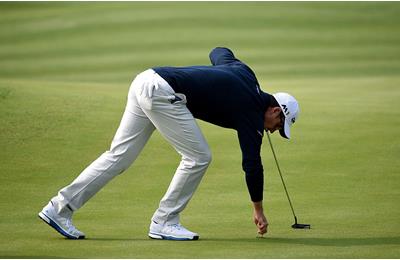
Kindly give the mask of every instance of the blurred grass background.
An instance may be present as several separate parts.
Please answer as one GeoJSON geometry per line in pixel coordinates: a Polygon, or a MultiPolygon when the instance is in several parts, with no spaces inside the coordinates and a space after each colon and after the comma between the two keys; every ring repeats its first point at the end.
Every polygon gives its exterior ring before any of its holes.
{"type": "Polygon", "coordinates": [[[345,258],[400,258],[399,186],[400,66],[400,4],[395,2],[91,2],[0,2],[0,170],[0,257],[17,258],[345,258]],[[293,128],[293,139],[288,142],[274,135],[273,142],[300,222],[311,223],[313,229],[307,231],[291,230],[292,218],[266,139],[263,149],[265,176],[265,210],[271,224],[268,237],[257,240],[250,203],[241,168],[240,152],[235,132],[199,122],[213,152],[213,162],[194,197],[182,217],[183,225],[201,234],[201,240],[194,243],[176,243],[148,240],[147,233],[150,219],[167,187],[179,160],[173,149],[156,133],[133,166],[107,186],[75,215],[74,224],[88,235],[85,241],[66,241],[38,220],[37,213],[59,189],[72,181],[87,165],[108,148],[122,115],[129,86],[136,74],[152,66],[177,66],[209,64],[208,52],[216,46],[228,46],[256,72],[263,89],[268,92],[287,91],[299,100],[301,108],[300,119],[293,128]]]}

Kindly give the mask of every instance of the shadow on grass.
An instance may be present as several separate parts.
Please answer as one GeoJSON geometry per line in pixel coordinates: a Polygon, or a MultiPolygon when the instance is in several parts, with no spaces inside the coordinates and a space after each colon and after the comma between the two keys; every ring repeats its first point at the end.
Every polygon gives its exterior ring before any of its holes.
{"type": "MultiPolygon", "coordinates": [[[[175,243],[178,241],[169,240],[162,240],[152,239],[144,237],[145,238],[87,238],[84,240],[89,241],[94,241],[113,242],[144,242],[155,243],[159,242],[164,243],[170,242],[175,243]]],[[[181,243],[195,243],[199,241],[192,240],[188,240],[186,241],[179,241],[181,243]]]]}
{"type": "Polygon", "coordinates": [[[1,254],[0,259],[63,259],[63,257],[55,256],[2,256],[1,254]]]}
{"type": "Polygon", "coordinates": [[[90,238],[86,238],[83,240],[81,241],[110,241],[108,242],[115,241],[128,242],[143,241],[152,240],[148,238],[139,239],[135,238],[110,238],[92,237],[88,237],[90,238]]]}
{"type": "Polygon", "coordinates": [[[359,238],[285,238],[267,237],[262,238],[252,239],[225,239],[221,238],[215,239],[203,239],[203,241],[207,241],[214,242],[218,241],[223,242],[249,242],[285,244],[311,245],[322,246],[337,246],[341,247],[356,246],[362,246],[385,245],[400,245],[400,237],[381,237],[359,238]]]}
{"type": "MultiPolygon", "coordinates": [[[[229,242],[233,243],[237,242],[239,243],[248,242],[255,243],[264,243],[289,244],[307,245],[326,246],[337,246],[341,247],[354,246],[362,246],[385,245],[400,245],[400,237],[381,237],[359,238],[287,238],[267,237],[262,238],[256,238],[252,239],[244,238],[200,238],[199,242],[229,242]]],[[[136,238],[87,238],[84,240],[91,241],[102,241],[109,242],[114,241],[129,242],[148,241],[156,241],[148,238],[140,239],[136,238]]],[[[192,241],[186,241],[189,242],[194,242],[192,241]]]]}

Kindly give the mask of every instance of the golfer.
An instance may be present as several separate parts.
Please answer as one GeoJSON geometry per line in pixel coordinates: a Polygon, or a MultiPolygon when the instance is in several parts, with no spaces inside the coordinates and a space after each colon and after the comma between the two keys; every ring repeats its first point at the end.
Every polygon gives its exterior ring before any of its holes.
{"type": "Polygon", "coordinates": [[[200,236],[180,225],[180,214],[185,208],[192,197],[211,161],[210,149],[195,119],[200,119],[219,126],[236,130],[242,154],[242,164],[249,193],[254,206],[253,218],[260,235],[267,232],[268,222],[263,211],[263,169],[260,153],[264,130],[273,133],[277,129],[284,138],[290,138],[290,126],[296,121],[299,111],[298,103],[293,97],[285,93],[269,94],[262,91],[254,73],[246,64],[236,58],[230,49],[219,47],[212,50],[210,54],[211,66],[173,67],[156,67],[142,72],[135,78],[130,87],[125,111],[110,148],[91,164],[69,185],[60,190],[43,209],[39,214],[40,218],[64,236],[71,239],[80,239],[85,237],[84,233],[75,228],[72,222],[72,215],[112,179],[126,170],[135,160],[156,128],[181,156],[181,161],[167,190],[152,218],[148,234],[150,238],[172,240],[197,240],[200,236]]]}

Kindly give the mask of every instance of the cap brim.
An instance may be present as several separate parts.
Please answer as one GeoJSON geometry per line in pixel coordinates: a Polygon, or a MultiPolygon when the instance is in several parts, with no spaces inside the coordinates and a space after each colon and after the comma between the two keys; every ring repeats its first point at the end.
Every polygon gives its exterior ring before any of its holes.
{"type": "Polygon", "coordinates": [[[289,121],[285,119],[285,121],[283,129],[279,130],[281,136],[287,139],[290,139],[290,126],[288,122],[289,121]]]}

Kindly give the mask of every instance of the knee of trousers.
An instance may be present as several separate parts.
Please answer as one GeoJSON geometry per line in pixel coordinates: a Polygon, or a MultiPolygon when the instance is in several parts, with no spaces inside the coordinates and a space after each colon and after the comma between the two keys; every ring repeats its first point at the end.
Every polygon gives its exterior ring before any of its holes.
{"type": "Polygon", "coordinates": [[[208,166],[211,163],[212,159],[212,155],[210,150],[206,150],[206,151],[202,153],[199,159],[200,163],[208,166]]]}
{"type": "Polygon", "coordinates": [[[189,168],[195,168],[193,167],[200,168],[207,168],[211,162],[212,160],[211,150],[210,152],[208,149],[198,153],[191,158],[184,157],[183,160],[184,161],[188,161],[189,163],[184,165],[191,167],[189,168]]]}

